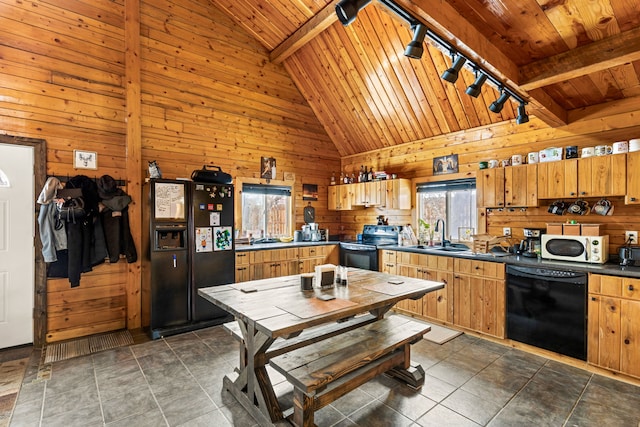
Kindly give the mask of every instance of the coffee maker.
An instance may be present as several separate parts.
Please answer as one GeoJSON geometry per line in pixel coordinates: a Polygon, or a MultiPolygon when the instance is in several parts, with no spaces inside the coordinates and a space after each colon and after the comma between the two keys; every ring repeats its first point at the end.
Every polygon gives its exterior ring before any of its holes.
{"type": "Polygon", "coordinates": [[[521,242],[520,247],[520,251],[523,256],[535,258],[541,251],[541,236],[545,233],[546,229],[532,228],[524,228],[523,232],[525,239],[521,242]]]}

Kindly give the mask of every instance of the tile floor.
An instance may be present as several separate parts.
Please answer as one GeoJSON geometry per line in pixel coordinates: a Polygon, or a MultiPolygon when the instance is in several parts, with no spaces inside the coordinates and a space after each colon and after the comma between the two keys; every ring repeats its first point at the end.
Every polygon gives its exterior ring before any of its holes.
{"type": "MultiPolygon", "coordinates": [[[[318,426],[594,426],[638,426],[640,419],[640,388],[468,335],[462,335],[442,346],[423,340],[412,347],[412,359],[422,364],[426,372],[425,386],[418,392],[384,376],[380,376],[319,411],[315,418],[318,426]]],[[[28,363],[17,401],[8,425],[13,426],[253,426],[257,424],[221,386],[223,376],[232,371],[237,359],[238,344],[220,326],[54,363],[44,376],[39,354],[33,354],[28,363]]],[[[290,397],[288,384],[283,382],[275,387],[285,401],[290,397]]],[[[274,383],[283,378],[274,373],[274,383]]]]}

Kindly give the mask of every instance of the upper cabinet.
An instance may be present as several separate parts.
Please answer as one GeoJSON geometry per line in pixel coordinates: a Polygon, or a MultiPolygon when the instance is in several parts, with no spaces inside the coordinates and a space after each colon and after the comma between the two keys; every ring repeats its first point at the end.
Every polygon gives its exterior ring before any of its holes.
{"type": "Polygon", "coordinates": [[[352,187],[349,185],[333,185],[328,187],[328,210],[348,210],[352,209],[352,187]]]}
{"type": "Polygon", "coordinates": [[[627,185],[625,203],[628,204],[640,204],[640,152],[627,153],[626,183],[627,185]]]}
{"type": "Polygon", "coordinates": [[[626,155],[618,154],[543,163],[538,164],[538,197],[542,199],[569,198],[606,197],[626,195],[626,174],[627,170],[626,155]]]}
{"type": "Polygon", "coordinates": [[[393,180],[385,180],[360,183],[329,186],[328,193],[328,210],[350,210],[356,208],[374,206],[390,209],[411,209],[411,182],[407,179],[397,179],[393,180]]]}
{"type": "Polygon", "coordinates": [[[481,207],[529,207],[538,205],[537,164],[530,164],[501,168],[484,169],[478,175],[480,180],[477,184],[480,189],[481,194],[478,198],[478,205],[481,207]]]}

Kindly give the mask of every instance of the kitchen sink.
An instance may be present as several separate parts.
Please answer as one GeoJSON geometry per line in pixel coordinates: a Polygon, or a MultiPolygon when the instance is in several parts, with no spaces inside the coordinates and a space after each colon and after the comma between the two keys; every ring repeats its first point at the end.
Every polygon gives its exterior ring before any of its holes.
{"type": "Polygon", "coordinates": [[[462,252],[471,250],[467,247],[450,246],[446,246],[444,247],[438,247],[428,248],[430,249],[438,251],[447,252],[462,252]]]}

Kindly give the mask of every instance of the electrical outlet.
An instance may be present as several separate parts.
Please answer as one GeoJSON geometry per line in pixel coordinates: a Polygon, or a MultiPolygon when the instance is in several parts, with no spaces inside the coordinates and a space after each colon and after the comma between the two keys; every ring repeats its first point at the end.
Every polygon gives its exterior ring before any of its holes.
{"type": "Polygon", "coordinates": [[[625,231],[625,242],[629,244],[638,244],[638,232],[636,231],[625,231]]]}
{"type": "Polygon", "coordinates": [[[503,227],[503,235],[506,236],[511,236],[511,228],[509,227],[503,227]]]}

